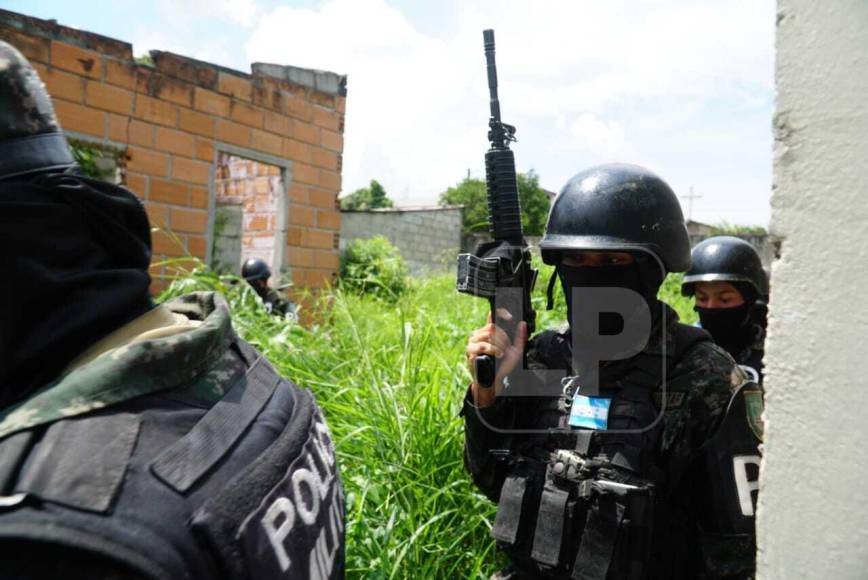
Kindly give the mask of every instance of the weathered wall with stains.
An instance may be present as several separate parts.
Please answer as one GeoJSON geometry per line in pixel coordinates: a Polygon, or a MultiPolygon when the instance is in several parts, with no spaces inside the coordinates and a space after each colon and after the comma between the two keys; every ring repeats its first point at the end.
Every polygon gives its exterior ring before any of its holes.
{"type": "Polygon", "coordinates": [[[815,578],[856,579],[868,575],[868,386],[868,304],[863,297],[868,284],[868,166],[868,4],[862,0],[819,2],[815,0],[778,0],[774,185],[771,232],[782,241],[781,258],[773,264],[770,326],[766,354],[766,384],[767,399],[764,461],[761,472],[757,523],[759,577],[767,579],[815,578]]]}
{"type": "MultiPolygon", "coordinates": [[[[64,130],[72,137],[90,143],[116,148],[126,152],[123,182],[144,200],[153,225],[172,231],[154,233],[154,261],[187,254],[204,259],[210,257],[214,218],[214,167],[218,155],[222,150],[282,166],[285,180],[285,231],[273,270],[284,270],[299,287],[320,287],[337,272],[340,217],[336,198],[341,188],[341,165],[345,103],[345,78],[333,73],[257,63],[248,74],[166,52],[152,52],[153,66],[134,62],[131,44],[0,9],[0,38],[11,43],[29,58],[48,87],[64,130]]],[[[151,270],[157,277],[164,272],[158,265],[151,270]]]]}

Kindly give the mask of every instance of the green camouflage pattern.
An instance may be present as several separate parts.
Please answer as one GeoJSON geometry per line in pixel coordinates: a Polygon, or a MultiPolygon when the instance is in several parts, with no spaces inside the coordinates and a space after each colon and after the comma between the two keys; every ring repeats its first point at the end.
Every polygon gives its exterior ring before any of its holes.
{"type": "Polygon", "coordinates": [[[228,349],[234,338],[228,306],[223,297],[215,292],[197,292],[175,299],[165,304],[171,311],[203,322],[197,327],[181,334],[130,344],[107,352],[85,365],[58,379],[18,405],[0,411],[0,438],[28,428],[79,415],[148,394],[171,389],[208,403],[216,402],[245,370],[242,361],[228,349]]]}
{"type": "Polygon", "coordinates": [[[284,297],[279,291],[269,287],[262,299],[271,314],[283,316],[292,312],[292,303],[284,297]]]}
{"type": "Polygon", "coordinates": [[[689,454],[713,434],[723,417],[733,393],[749,379],[722,348],[711,342],[703,342],[693,348],[675,367],[667,382],[671,390],[682,390],[686,392],[686,403],[680,408],[667,408],[664,412],[664,429],[662,443],[662,450],[689,454]]]}

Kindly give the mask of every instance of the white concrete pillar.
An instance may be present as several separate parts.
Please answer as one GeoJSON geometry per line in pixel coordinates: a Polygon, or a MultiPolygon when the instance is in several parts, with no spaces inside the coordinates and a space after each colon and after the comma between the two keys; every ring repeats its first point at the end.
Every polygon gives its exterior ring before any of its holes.
{"type": "Polygon", "coordinates": [[[771,312],[767,348],[765,457],[762,469],[757,521],[759,578],[767,579],[818,578],[868,578],[868,3],[864,0],[778,0],[777,35],[774,193],[772,199],[772,232],[782,240],[782,256],[772,267],[771,312]]]}

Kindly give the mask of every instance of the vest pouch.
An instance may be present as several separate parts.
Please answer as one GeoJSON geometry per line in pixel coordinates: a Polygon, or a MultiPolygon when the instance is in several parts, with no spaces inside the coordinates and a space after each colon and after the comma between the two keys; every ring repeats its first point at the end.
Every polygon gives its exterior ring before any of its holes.
{"type": "MultiPolygon", "coordinates": [[[[139,430],[139,417],[133,414],[109,412],[58,421],[46,428],[39,438],[31,438],[32,446],[26,450],[28,455],[21,465],[14,487],[15,492],[75,509],[98,513],[109,512],[126,472],[139,430]]],[[[16,441],[34,433],[25,431],[4,441],[3,447],[12,447],[16,441]]]]}
{"type": "Polygon", "coordinates": [[[499,547],[510,555],[513,561],[519,566],[526,565],[530,560],[538,518],[538,510],[543,492],[545,463],[528,458],[520,457],[513,460],[514,465],[501,490],[495,522],[491,532],[499,547]]]}
{"type": "Polygon", "coordinates": [[[594,494],[573,566],[571,578],[577,580],[639,580],[646,577],[653,535],[654,505],[654,495],[650,487],[641,490],[630,491],[623,495],[617,493],[605,492],[594,494]]]}
{"type": "Polygon", "coordinates": [[[652,491],[645,494],[632,494],[618,500],[624,507],[624,516],[618,530],[618,537],[613,554],[610,569],[610,577],[615,579],[638,580],[646,577],[651,552],[653,537],[654,511],[654,500],[652,491]]]}
{"type": "Polygon", "coordinates": [[[532,568],[534,573],[543,575],[548,578],[568,578],[579,547],[579,542],[583,534],[591,503],[589,499],[580,497],[577,485],[570,485],[564,491],[567,495],[563,513],[562,521],[556,521],[556,516],[546,512],[544,500],[540,508],[540,515],[548,518],[548,525],[544,527],[538,521],[534,542],[532,557],[532,568]],[[560,528],[560,539],[552,541],[552,537],[539,533],[546,528],[550,529],[555,528],[560,528]],[[548,543],[543,544],[546,539],[548,543]]]}

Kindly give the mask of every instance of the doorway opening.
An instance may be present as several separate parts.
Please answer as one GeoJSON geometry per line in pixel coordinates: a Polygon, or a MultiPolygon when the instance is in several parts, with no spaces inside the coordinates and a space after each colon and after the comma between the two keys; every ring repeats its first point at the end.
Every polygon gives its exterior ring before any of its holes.
{"type": "Polygon", "coordinates": [[[285,174],[280,166],[220,151],[217,156],[215,176],[215,207],[211,259],[211,267],[217,272],[239,274],[243,261],[250,258],[260,258],[268,264],[272,273],[270,283],[274,286],[280,286],[284,272],[285,214],[285,174]]]}

